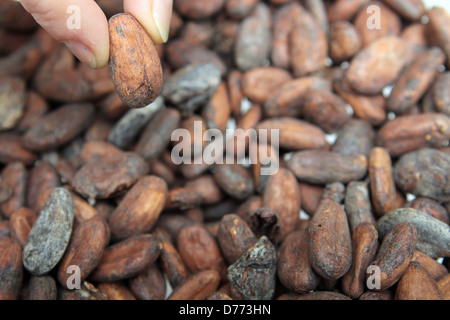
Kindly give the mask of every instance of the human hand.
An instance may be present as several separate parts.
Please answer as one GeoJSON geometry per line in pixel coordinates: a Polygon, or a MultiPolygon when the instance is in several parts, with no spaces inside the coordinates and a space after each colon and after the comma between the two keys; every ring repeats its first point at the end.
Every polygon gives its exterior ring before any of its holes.
{"type": "MultiPolygon", "coordinates": [[[[79,60],[93,68],[101,68],[108,64],[109,56],[109,42],[108,21],[102,10],[94,0],[19,0],[23,6],[46,31],[56,40],[64,43],[79,60]],[[69,15],[77,13],[79,17],[79,27],[68,28],[68,18],[75,18],[69,15]]],[[[151,37],[155,44],[160,44],[167,41],[172,13],[173,0],[124,0],[124,12],[132,15],[138,20],[151,37]]]]}

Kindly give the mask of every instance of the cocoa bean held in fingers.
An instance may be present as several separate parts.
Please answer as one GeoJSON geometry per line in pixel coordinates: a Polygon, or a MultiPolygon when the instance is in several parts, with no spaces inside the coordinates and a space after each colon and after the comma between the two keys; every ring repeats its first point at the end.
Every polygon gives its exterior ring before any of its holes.
{"type": "Polygon", "coordinates": [[[111,76],[117,92],[121,100],[131,108],[138,108],[145,107],[156,99],[162,91],[163,81],[162,66],[158,55],[150,36],[134,17],[125,13],[119,13],[110,18],[108,22],[109,26],[110,42],[110,54],[109,65],[111,76]]]}

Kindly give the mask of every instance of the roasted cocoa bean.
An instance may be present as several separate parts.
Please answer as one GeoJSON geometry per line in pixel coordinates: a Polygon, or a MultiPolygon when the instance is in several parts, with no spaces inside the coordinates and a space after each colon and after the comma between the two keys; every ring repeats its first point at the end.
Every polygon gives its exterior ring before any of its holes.
{"type": "Polygon", "coordinates": [[[166,182],[155,176],[144,176],[137,181],[128,191],[115,209],[108,218],[108,223],[111,230],[111,234],[114,239],[124,239],[136,235],[151,231],[158,219],[160,214],[164,208],[168,194],[168,188],[166,182]]]}
{"type": "Polygon", "coordinates": [[[399,281],[395,293],[394,300],[443,300],[444,297],[437,284],[426,270],[420,263],[414,261],[411,262],[399,281]],[[414,287],[414,291],[410,289],[414,287]]]}
{"type": "Polygon", "coordinates": [[[293,231],[286,237],[278,249],[277,270],[278,277],[283,285],[290,290],[297,293],[305,293],[314,290],[318,286],[320,279],[319,275],[314,270],[311,265],[309,247],[309,235],[308,231],[304,230],[302,231],[293,231]]]}
{"type": "MultiPolygon", "coordinates": [[[[408,267],[413,256],[415,250],[417,238],[417,231],[413,224],[407,222],[398,224],[385,235],[383,235],[380,248],[375,259],[370,265],[379,268],[377,272],[379,277],[379,284],[374,285],[376,290],[384,290],[393,286],[402,276],[408,267]]],[[[370,277],[368,277],[368,281],[370,281],[370,277]]]]}
{"type": "Polygon", "coordinates": [[[435,258],[448,256],[450,252],[449,244],[450,236],[450,227],[446,224],[422,211],[411,208],[399,208],[387,213],[377,221],[377,230],[381,239],[398,224],[408,222],[412,224],[417,231],[417,241],[416,245],[417,249],[425,253],[431,257],[435,258]]]}
{"type": "Polygon", "coordinates": [[[161,63],[153,42],[151,38],[137,20],[131,15],[124,13],[119,13],[109,19],[110,51],[109,67],[113,83],[121,100],[131,108],[141,108],[146,106],[155,100],[161,94],[163,83],[163,73],[161,63]]]}
{"type": "Polygon", "coordinates": [[[446,153],[435,149],[424,148],[419,150],[408,153],[402,156],[395,165],[393,171],[395,182],[402,191],[406,193],[411,193],[418,196],[428,197],[440,201],[446,201],[450,200],[450,159],[446,153]]]}
{"type": "Polygon", "coordinates": [[[132,278],[158,258],[161,249],[159,240],[153,234],[141,234],[143,235],[134,236],[110,245],[106,247],[95,269],[90,273],[88,278],[92,281],[105,282],[112,282],[132,278]]]}
{"type": "Polygon", "coordinates": [[[332,151],[320,150],[307,150],[295,152],[287,162],[287,166],[296,176],[299,180],[307,183],[318,184],[323,184],[337,182],[345,183],[354,180],[358,180],[364,177],[367,172],[367,160],[365,156],[360,154],[355,154],[343,155],[332,151]]]}
{"type": "Polygon", "coordinates": [[[352,234],[352,264],[350,270],[342,278],[342,289],[344,293],[354,299],[359,298],[364,292],[367,268],[375,257],[378,247],[378,233],[374,224],[368,223],[362,223],[356,228],[352,234]]]}
{"type": "Polygon", "coordinates": [[[51,271],[59,263],[65,252],[69,243],[72,233],[73,223],[75,215],[73,201],[69,192],[65,188],[57,187],[50,194],[47,199],[44,207],[32,227],[29,233],[25,244],[23,248],[23,265],[32,275],[44,275],[51,271]]]}
{"type": "Polygon", "coordinates": [[[351,266],[352,262],[352,243],[346,215],[341,206],[334,201],[329,199],[324,199],[315,213],[309,226],[308,231],[310,239],[309,243],[310,261],[311,265],[315,271],[322,277],[329,280],[335,280],[346,274],[351,266]]]}
{"type": "Polygon", "coordinates": [[[22,262],[22,247],[18,241],[9,237],[0,238],[0,284],[0,296],[1,300],[17,300],[22,283],[24,272],[22,262]]]}
{"type": "Polygon", "coordinates": [[[74,231],[69,244],[64,255],[59,263],[57,276],[61,286],[73,289],[74,285],[71,281],[74,272],[80,271],[76,274],[80,277],[76,281],[84,282],[90,274],[97,266],[110,239],[110,230],[108,225],[104,219],[99,216],[83,221],[74,231]],[[73,269],[74,265],[79,269],[73,269]]]}
{"type": "Polygon", "coordinates": [[[228,267],[228,273],[227,277],[230,282],[231,288],[231,297],[235,299],[252,300],[269,300],[273,298],[276,284],[276,249],[266,236],[262,236],[255,244],[255,245],[233,264],[228,267]]]}

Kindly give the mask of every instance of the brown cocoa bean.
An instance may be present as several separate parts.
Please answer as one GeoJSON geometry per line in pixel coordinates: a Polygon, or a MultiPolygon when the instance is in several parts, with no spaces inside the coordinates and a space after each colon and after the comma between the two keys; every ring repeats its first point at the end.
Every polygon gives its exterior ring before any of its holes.
{"type": "Polygon", "coordinates": [[[247,169],[236,163],[237,164],[219,164],[215,167],[213,175],[216,182],[223,191],[232,197],[241,200],[248,198],[254,191],[254,185],[252,180],[250,174],[247,169]]]}
{"type": "Polygon", "coordinates": [[[424,253],[420,251],[416,250],[413,255],[411,261],[415,261],[419,263],[423,268],[425,268],[432,278],[436,281],[446,276],[448,272],[447,268],[442,264],[437,261],[437,260],[432,258],[424,253]]]}
{"type": "Polygon", "coordinates": [[[278,118],[270,118],[262,121],[256,126],[255,130],[267,130],[269,138],[271,135],[272,130],[279,130],[279,147],[290,150],[313,149],[318,149],[327,147],[328,143],[326,140],[325,133],[321,128],[304,120],[285,117],[278,118]]]}
{"type": "Polygon", "coordinates": [[[45,275],[41,276],[31,276],[28,286],[28,295],[27,300],[57,300],[57,285],[55,279],[50,275],[45,275]]]}
{"type": "Polygon", "coordinates": [[[168,194],[168,188],[166,183],[161,179],[155,176],[144,176],[137,181],[130,190],[126,193],[124,197],[108,218],[108,223],[111,229],[111,234],[114,239],[124,239],[136,235],[151,231],[159,217],[160,214],[164,208],[168,194]]]}
{"type": "Polygon", "coordinates": [[[213,270],[207,270],[201,271],[192,275],[184,281],[177,286],[167,299],[169,300],[204,300],[208,296],[215,292],[219,285],[221,277],[217,270],[211,269],[213,270]]]}
{"type": "Polygon", "coordinates": [[[221,219],[218,231],[217,240],[224,257],[229,265],[234,263],[237,260],[256,243],[257,239],[252,230],[242,218],[235,214],[225,214],[225,216],[221,219]]]}
{"type": "Polygon", "coordinates": [[[412,261],[402,276],[398,283],[395,293],[394,300],[443,300],[444,298],[437,284],[433,279],[425,268],[419,262],[412,261]]]}
{"type": "Polygon", "coordinates": [[[388,6],[379,1],[370,1],[361,7],[354,19],[355,26],[361,37],[363,47],[367,47],[368,45],[381,38],[387,36],[399,36],[402,28],[402,23],[400,17],[388,6]],[[375,20],[374,11],[377,15],[375,20]]]}
{"type": "Polygon", "coordinates": [[[417,249],[434,258],[445,257],[450,254],[449,242],[450,236],[450,229],[448,225],[437,219],[422,211],[411,208],[398,208],[386,214],[377,221],[377,230],[381,239],[397,225],[397,224],[407,222],[413,224],[417,231],[417,241],[416,245],[417,249]]]}
{"type": "Polygon", "coordinates": [[[162,270],[167,277],[168,281],[173,288],[177,287],[180,283],[187,279],[190,275],[186,265],[183,261],[181,256],[174,245],[169,241],[161,239],[161,250],[159,258],[161,265],[162,270]]]}
{"type": "Polygon", "coordinates": [[[122,281],[117,281],[115,282],[105,282],[98,284],[98,289],[105,293],[108,296],[109,300],[125,300],[129,301],[136,300],[136,298],[130,290],[126,285],[126,283],[122,281]]]}
{"type": "Polygon", "coordinates": [[[449,216],[447,211],[444,206],[441,205],[438,201],[423,197],[419,197],[404,205],[404,207],[416,209],[422,211],[443,222],[449,224],[450,220],[450,216],[449,216]]]}
{"type": "Polygon", "coordinates": [[[307,150],[295,152],[287,162],[287,166],[296,176],[300,181],[315,184],[323,184],[335,182],[341,182],[345,183],[354,180],[358,180],[365,176],[367,171],[367,160],[365,156],[358,154],[343,155],[335,152],[323,150],[307,150]]]}
{"type": "Polygon", "coordinates": [[[346,71],[346,78],[353,89],[360,93],[369,95],[381,93],[382,89],[388,85],[392,84],[398,77],[404,65],[406,55],[408,50],[404,40],[394,35],[380,38],[370,44],[364,49],[355,55],[346,71]]]}
{"type": "Polygon", "coordinates": [[[387,110],[398,114],[405,113],[410,110],[420,99],[431,84],[437,73],[439,67],[445,62],[445,57],[443,52],[439,47],[434,47],[417,56],[411,65],[407,67],[399,77],[396,82],[391,93],[386,102],[386,106],[387,110]]]}
{"type": "Polygon", "coordinates": [[[349,121],[351,117],[346,108],[346,101],[339,96],[331,92],[315,90],[309,93],[303,109],[303,116],[305,120],[318,126],[326,133],[334,133],[340,129],[349,121]]]}
{"type": "MultiPolygon", "coordinates": [[[[415,249],[417,238],[417,231],[413,224],[407,222],[403,223],[399,223],[386,234],[382,239],[381,244],[375,259],[370,265],[380,268],[377,274],[379,277],[379,287],[375,287],[376,290],[384,290],[393,286],[402,276],[408,267],[413,256],[415,249]]],[[[367,281],[370,281],[369,276],[367,281]]]]}
{"type": "Polygon", "coordinates": [[[191,273],[196,273],[201,271],[214,269],[218,271],[222,279],[225,279],[226,275],[226,266],[224,258],[220,250],[220,248],[216,240],[203,225],[196,223],[182,227],[179,231],[177,238],[177,246],[179,253],[187,267],[191,273]]]}
{"type": "Polygon", "coordinates": [[[364,223],[375,224],[375,217],[372,211],[372,206],[368,184],[364,182],[360,181],[352,181],[347,185],[346,192],[344,201],[345,209],[349,224],[350,229],[352,233],[356,230],[359,225],[364,223]]]}
{"type": "Polygon", "coordinates": [[[354,299],[360,298],[365,290],[366,271],[368,267],[375,257],[378,247],[378,234],[374,224],[368,223],[362,223],[356,228],[352,234],[352,264],[350,270],[342,278],[342,289],[344,293],[354,299]]]}
{"type": "Polygon", "coordinates": [[[329,33],[330,41],[329,45],[330,57],[333,61],[337,63],[350,60],[362,47],[362,40],[360,34],[352,23],[344,20],[339,20],[341,21],[336,21],[330,24],[330,29],[329,33]]]}
{"type": "Polygon", "coordinates": [[[326,61],[328,54],[328,43],[325,32],[312,14],[306,10],[302,10],[299,16],[296,17],[294,24],[289,36],[290,48],[290,61],[293,74],[297,78],[305,76],[320,70],[325,67],[326,61]]]}
{"type": "Polygon", "coordinates": [[[427,38],[429,39],[430,44],[440,47],[444,51],[446,58],[446,66],[448,67],[450,64],[450,36],[448,32],[450,25],[450,15],[443,7],[435,6],[430,9],[425,12],[425,13],[429,20],[425,27],[426,31],[427,38]]]}
{"type": "Polygon", "coordinates": [[[302,115],[302,109],[308,92],[313,89],[320,90],[331,90],[332,84],[326,79],[314,76],[307,76],[294,79],[287,82],[278,89],[273,95],[263,106],[264,114],[269,117],[282,117],[286,116],[294,117],[302,115]]]}
{"type": "Polygon", "coordinates": [[[22,284],[23,276],[22,254],[22,247],[18,241],[9,237],[4,238],[0,238],[0,296],[1,300],[16,300],[18,297],[20,289],[22,284]]]}
{"type": "Polygon", "coordinates": [[[153,263],[135,277],[128,280],[129,286],[131,291],[136,298],[142,300],[161,300],[165,299],[166,295],[166,284],[163,273],[159,269],[157,265],[153,263]]]}
{"type": "Polygon", "coordinates": [[[431,148],[444,146],[450,135],[450,118],[443,114],[439,113],[423,113],[415,115],[403,115],[385,123],[378,132],[377,137],[377,145],[387,149],[392,157],[397,157],[404,154],[421,148],[432,147],[431,148]]]}
{"type": "Polygon", "coordinates": [[[293,231],[285,238],[279,249],[277,264],[277,275],[283,285],[287,288],[297,293],[305,293],[315,289],[318,286],[320,279],[319,275],[313,269],[310,262],[309,241],[310,241],[308,231],[304,230],[302,231],[293,231]]]}
{"type": "Polygon", "coordinates": [[[18,77],[2,77],[0,84],[0,131],[8,130],[14,128],[17,124],[22,116],[25,108],[26,98],[26,85],[23,79],[18,77]]]}
{"type": "Polygon", "coordinates": [[[348,272],[352,263],[352,242],[345,212],[339,204],[329,199],[324,199],[315,213],[309,226],[308,231],[310,239],[309,243],[310,261],[312,267],[320,276],[326,279],[333,280],[338,279],[348,272]]]}
{"type": "Polygon", "coordinates": [[[89,103],[79,103],[75,104],[66,104],[49,113],[44,116],[36,123],[31,126],[26,132],[23,137],[23,145],[30,150],[39,152],[46,151],[59,147],[67,143],[76,137],[88,127],[93,119],[94,115],[94,106],[89,103]]]}
{"type": "Polygon", "coordinates": [[[441,151],[434,149],[423,148],[419,150],[408,153],[402,156],[395,165],[393,170],[395,182],[402,191],[408,193],[408,192],[418,196],[428,197],[440,201],[446,201],[450,200],[450,181],[449,172],[450,160],[447,154],[441,151]]]}
{"type": "MultiPolygon", "coordinates": [[[[10,190],[9,196],[0,204],[0,208],[2,213],[5,217],[9,218],[14,212],[27,204],[26,197],[29,195],[27,190],[29,183],[29,175],[27,170],[22,162],[12,162],[4,167],[0,174],[1,179],[1,183],[2,187],[10,190]]],[[[41,187],[45,187],[45,185],[41,185],[41,187]]]]}
{"type": "Polygon", "coordinates": [[[131,237],[106,247],[100,260],[96,268],[90,274],[88,278],[92,281],[101,282],[112,282],[131,278],[135,276],[141,271],[156,260],[160,253],[160,243],[157,237],[151,234],[144,234],[131,237]]]}
{"type": "Polygon", "coordinates": [[[99,216],[87,220],[78,225],[74,231],[69,244],[64,255],[59,263],[57,275],[58,280],[62,286],[71,289],[74,283],[71,284],[73,273],[79,270],[77,281],[84,282],[90,274],[97,266],[110,239],[110,228],[104,219],[99,216]],[[80,269],[74,269],[73,266],[74,266],[80,269]]]}
{"type": "Polygon", "coordinates": [[[78,193],[87,198],[96,198],[101,199],[108,198],[125,190],[135,183],[138,179],[146,174],[148,170],[148,166],[142,157],[135,153],[131,152],[122,152],[114,154],[100,162],[91,161],[83,165],[77,172],[73,178],[72,186],[78,193]]]}
{"type": "Polygon", "coordinates": [[[21,245],[24,246],[29,233],[33,226],[38,216],[34,211],[25,207],[21,207],[13,213],[10,217],[9,222],[10,226],[11,236],[12,237],[18,240],[21,245]]]}
{"type": "Polygon", "coordinates": [[[251,69],[243,74],[242,83],[242,88],[245,95],[252,102],[259,104],[263,104],[272,97],[274,91],[284,84],[292,79],[292,75],[286,70],[268,66],[270,67],[263,67],[251,69]]]}
{"type": "Polygon", "coordinates": [[[159,96],[162,90],[163,82],[162,66],[153,42],[149,35],[134,17],[125,13],[119,13],[109,19],[110,49],[109,67],[113,83],[121,100],[131,108],[139,108],[147,106],[159,96]]]}
{"type": "Polygon", "coordinates": [[[262,202],[262,207],[269,208],[273,210],[278,217],[280,225],[280,237],[283,238],[292,231],[295,229],[296,222],[299,218],[299,214],[301,207],[300,189],[295,175],[288,169],[280,168],[276,174],[270,176],[268,179],[264,190],[262,202]]]}
{"type": "Polygon", "coordinates": [[[371,197],[375,213],[380,216],[394,209],[395,203],[395,193],[396,189],[395,184],[391,159],[387,150],[379,147],[374,147],[369,155],[368,164],[368,170],[370,185],[371,197]]]}

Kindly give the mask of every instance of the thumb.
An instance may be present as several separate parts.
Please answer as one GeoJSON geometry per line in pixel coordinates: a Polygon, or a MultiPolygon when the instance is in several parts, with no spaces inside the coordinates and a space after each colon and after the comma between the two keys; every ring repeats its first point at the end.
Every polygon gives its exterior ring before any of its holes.
{"type": "Polygon", "coordinates": [[[58,41],[65,43],[74,55],[82,62],[93,68],[100,68],[104,66],[108,63],[109,55],[109,39],[107,19],[99,6],[92,0],[20,0],[21,4],[48,33],[58,41]]]}
{"type": "Polygon", "coordinates": [[[149,34],[155,44],[161,44],[167,42],[168,39],[173,7],[173,0],[124,0],[124,11],[137,19],[149,34]]]}

